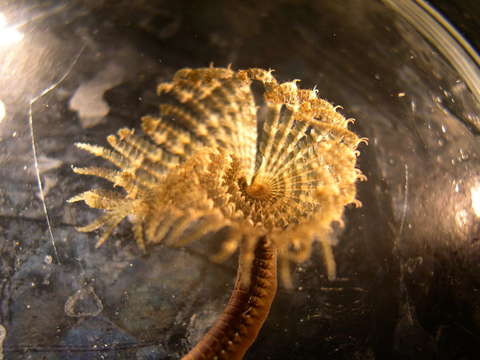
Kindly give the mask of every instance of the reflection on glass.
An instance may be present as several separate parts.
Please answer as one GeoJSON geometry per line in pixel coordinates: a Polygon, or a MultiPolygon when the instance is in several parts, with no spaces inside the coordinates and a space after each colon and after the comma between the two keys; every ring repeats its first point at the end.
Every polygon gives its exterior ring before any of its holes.
{"type": "Polygon", "coordinates": [[[0,124],[5,117],[6,113],[6,112],[4,103],[0,100],[0,124]]]}
{"type": "Polygon", "coordinates": [[[6,46],[17,43],[23,39],[23,34],[17,30],[13,27],[9,26],[7,26],[7,21],[5,17],[1,12],[0,15],[0,46],[6,46]]]}
{"type": "Polygon", "coordinates": [[[479,217],[480,217],[480,185],[478,185],[476,186],[471,188],[471,197],[472,207],[476,216],[479,217]]]}

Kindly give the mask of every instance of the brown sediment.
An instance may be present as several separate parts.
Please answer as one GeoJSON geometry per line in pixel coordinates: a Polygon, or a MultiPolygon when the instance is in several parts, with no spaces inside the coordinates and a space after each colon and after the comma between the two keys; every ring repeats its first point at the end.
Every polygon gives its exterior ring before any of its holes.
{"type": "Polygon", "coordinates": [[[192,360],[223,359],[228,360],[242,359],[246,352],[255,340],[269,313],[271,305],[275,296],[277,287],[276,266],[276,250],[266,238],[262,238],[258,243],[255,251],[255,255],[250,273],[249,286],[244,286],[246,282],[241,279],[245,271],[239,266],[236,283],[229,301],[223,312],[211,328],[191,351],[182,358],[182,360],[192,360]]]}

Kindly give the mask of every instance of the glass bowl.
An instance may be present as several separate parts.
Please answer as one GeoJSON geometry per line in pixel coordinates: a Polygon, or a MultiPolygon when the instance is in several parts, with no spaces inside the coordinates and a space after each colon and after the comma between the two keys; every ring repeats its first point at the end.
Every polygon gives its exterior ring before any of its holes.
{"type": "Polygon", "coordinates": [[[184,249],[157,246],[144,254],[135,247],[129,226],[121,226],[103,248],[94,249],[96,233],[78,233],[73,227],[93,219],[97,213],[85,206],[66,204],[66,199],[100,181],[72,174],[71,165],[92,164],[97,160],[73,147],[75,141],[106,145],[105,137],[124,126],[138,128],[140,116],[156,111],[155,86],[182,67],[229,66],[238,69],[254,67],[271,68],[281,82],[300,78],[302,88],[318,88],[320,96],[341,107],[344,116],[356,119],[353,130],[370,142],[360,147],[359,166],[369,179],[357,185],[363,208],[346,208],[344,228],[338,228],[334,236],[338,278],[328,281],[318,248],[311,259],[293,270],[295,289],[280,288],[267,321],[246,359],[470,359],[476,356],[480,325],[480,170],[478,138],[480,127],[479,56],[440,14],[423,1],[219,1],[61,1],[19,1],[0,6],[0,328],[0,355],[8,359],[176,359],[191,348],[221,312],[235,280],[236,259],[217,265],[208,260],[208,251],[200,242],[184,249]]]}

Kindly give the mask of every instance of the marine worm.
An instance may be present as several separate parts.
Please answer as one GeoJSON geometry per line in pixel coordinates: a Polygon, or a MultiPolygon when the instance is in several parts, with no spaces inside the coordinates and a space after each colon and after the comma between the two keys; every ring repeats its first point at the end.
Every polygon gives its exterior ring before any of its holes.
{"type": "Polygon", "coordinates": [[[83,201],[90,207],[104,210],[103,214],[91,223],[76,229],[86,232],[104,228],[96,247],[102,245],[125,217],[131,222],[135,239],[140,249],[146,251],[154,244],[162,243],[171,246],[183,246],[222,230],[225,235],[219,246],[219,251],[211,255],[211,261],[222,262],[240,249],[239,267],[234,291],[222,316],[185,358],[190,359],[240,359],[254,340],[267,315],[276,290],[277,257],[280,278],[285,286],[292,287],[290,264],[303,262],[310,257],[313,243],[320,242],[327,278],[334,279],[336,271],[329,235],[333,221],[342,224],[343,209],[347,204],[361,205],[356,198],[356,181],[365,178],[355,166],[359,143],[366,141],[348,129],[351,119],[344,118],[332,104],[318,97],[317,91],[297,88],[298,80],[278,84],[271,70],[255,69],[209,68],[178,70],[172,81],[158,84],[159,113],[141,118],[141,132],[125,128],[106,138],[111,148],[77,142],[77,147],[105,159],[115,165],[117,169],[98,167],[73,168],[75,173],[104,178],[113,184],[114,190],[92,189],[70,198],[69,202],[83,201]],[[257,103],[251,86],[254,81],[263,85],[263,100],[257,103]]]}

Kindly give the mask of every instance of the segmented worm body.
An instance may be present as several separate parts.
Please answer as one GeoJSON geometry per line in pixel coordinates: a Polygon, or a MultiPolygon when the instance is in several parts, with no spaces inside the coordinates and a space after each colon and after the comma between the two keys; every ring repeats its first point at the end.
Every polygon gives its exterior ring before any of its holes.
{"type": "Polygon", "coordinates": [[[214,359],[231,360],[242,359],[244,355],[255,339],[269,313],[270,307],[275,295],[277,286],[276,271],[276,256],[275,249],[265,238],[258,242],[256,249],[248,286],[244,286],[241,277],[245,275],[242,271],[238,271],[236,284],[229,301],[222,314],[201,340],[189,353],[183,357],[183,360],[195,360],[214,359]]]}
{"type": "Polygon", "coordinates": [[[122,191],[92,189],[71,198],[68,202],[83,201],[91,207],[105,210],[95,222],[77,229],[86,232],[105,228],[96,245],[102,245],[121,221],[128,216],[138,246],[143,250],[160,242],[173,246],[182,246],[223,229],[226,235],[217,252],[210,257],[214,261],[223,261],[239,249],[241,253],[236,286],[224,314],[204,338],[185,358],[190,359],[241,358],[255,338],[267,314],[276,289],[276,269],[277,253],[281,278],[286,286],[291,286],[289,263],[308,260],[314,242],[320,242],[328,278],[335,278],[335,264],[328,235],[333,221],[341,223],[345,204],[357,204],[355,182],[365,177],[355,168],[358,144],[363,140],[347,129],[349,122],[330,103],[317,97],[317,91],[298,89],[296,81],[279,84],[270,71],[255,69],[235,71],[229,68],[181,69],[170,82],[159,84],[157,92],[160,97],[159,115],[142,117],[143,136],[125,127],[107,138],[112,150],[100,146],[78,143],[78,147],[112,162],[118,169],[98,167],[74,168],[76,173],[105,178],[122,191]],[[254,81],[263,85],[263,101],[257,104],[251,86],[254,81]]]}

